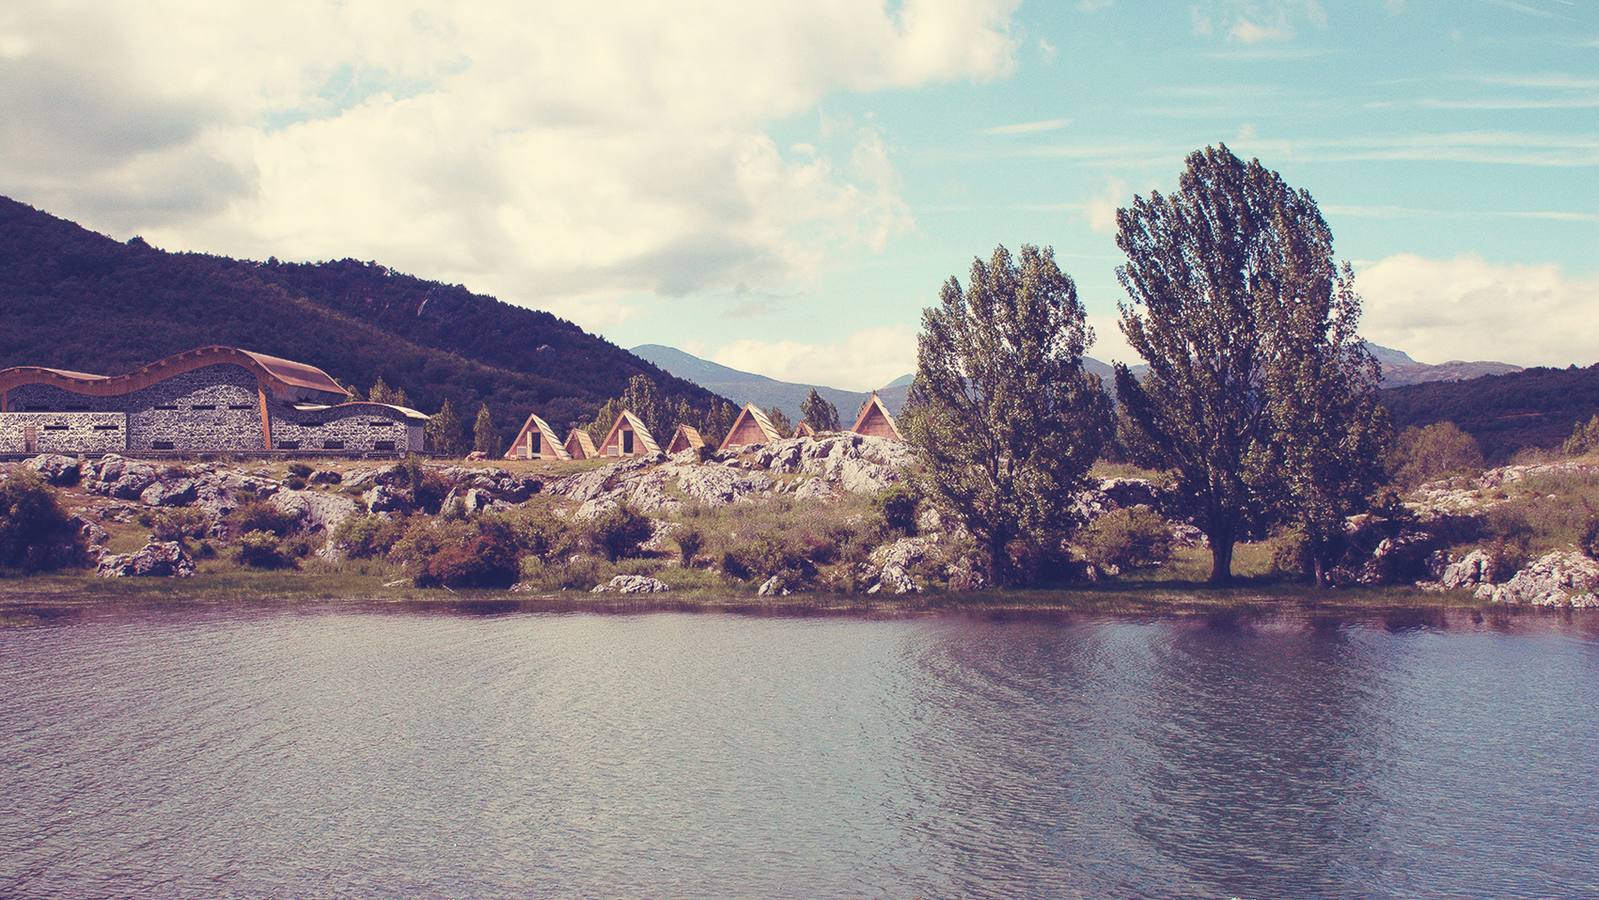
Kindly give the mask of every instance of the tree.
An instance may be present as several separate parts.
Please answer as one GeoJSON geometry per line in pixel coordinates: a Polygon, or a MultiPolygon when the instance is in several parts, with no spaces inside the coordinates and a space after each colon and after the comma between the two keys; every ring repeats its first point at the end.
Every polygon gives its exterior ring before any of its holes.
{"type": "Polygon", "coordinates": [[[500,454],[500,439],[487,404],[483,402],[475,420],[473,430],[473,450],[489,457],[494,457],[500,454]]]}
{"type": "Polygon", "coordinates": [[[1396,480],[1403,486],[1413,487],[1426,482],[1454,475],[1474,473],[1483,469],[1484,457],[1475,439],[1452,422],[1444,421],[1419,428],[1415,427],[1406,428],[1400,435],[1395,449],[1393,467],[1396,480]]]}
{"type": "Polygon", "coordinates": [[[820,395],[815,388],[811,388],[807,396],[801,403],[801,412],[804,420],[818,433],[835,432],[840,430],[839,414],[835,406],[820,395]]]}
{"type": "Polygon", "coordinates": [[[1096,378],[1084,372],[1082,356],[1092,336],[1073,281],[1058,269],[1051,249],[1023,245],[1019,262],[1001,245],[988,263],[974,259],[966,289],[953,277],[942,287],[939,306],[925,310],[918,346],[918,371],[902,418],[909,441],[928,459],[934,500],[958,517],[984,548],[991,582],[1010,583],[1017,576],[1009,557],[1011,543],[1023,537],[1055,544],[1069,523],[1069,504],[1060,501],[1081,487],[1107,436],[1111,403],[1096,378]]]}
{"type": "Polygon", "coordinates": [[[368,396],[371,402],[408,407],[409,401],[403,389],[391,387],[379,376],[370,389],[368,396]]]}
{"type": "Polygon", "coordinates": [[[1181,510],[1207,535],[1212,552],[1211,582],[1229,582],[1235,542],[1287,517],[1328,536],[1381,472],[1372,466],[1385,429],[1375,402],[1375,364],[1355,333],[1360,310],[1348,267],[1336,267],[1330,233],[1309,193],[1293,189],[1256,159],[1245,164],[1223,145],[1190,154],[1176,194],[1135,197],[1132,206],[1118,211],[1118,244],[1128,259],[1116,272],[1130,300],[1121,304],[1121,328],[1150,369],[1141,381],[1123,364],[1116,367],[1116,384],[1125,414],[1124,443],[1145,463],[1173,471],[1181,510]]]}
{"type": "Polygon", "coordinates": [[[780,437],[787,437],[793,434],[794,427],[793,423],[779,407],[774,406],[766,410],[767,417],[780,437]]]}
{"type": "Polygon", "coordinates": [[[461,422],[454,412],[450,402],[446,399],[438,412],[430,418],[426,425],[424,434],[427,447],[435,454],[447,457],[456,457],[464,455],[465,438],[461,422]]]}
{"type": "Polygon", "coordinates": [[[1572,433],[1563,444],[1562,449],[1567,456],[1581,456],[1599,449],[1599,414],[1595,414],[1586,424],[1578,421],[1575,425],[1572,433]]]}
{"type": "Polygon", "coordinates": [[[597,443],[601,442],[622,411],[630,411],[641,419],[653,435],[662,440],[669,438],[677,423],[675,407],[647,375],[633,375],[621,396],[608,401],[602,405],[596,417],[586,428],[597,443]]]}

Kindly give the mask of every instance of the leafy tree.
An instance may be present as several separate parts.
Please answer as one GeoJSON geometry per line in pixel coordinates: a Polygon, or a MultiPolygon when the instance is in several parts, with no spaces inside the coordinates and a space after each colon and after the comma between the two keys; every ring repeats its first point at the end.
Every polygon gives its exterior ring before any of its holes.
{"type": "Polygon", "coordinates": [[[1396,480],[1403,485],[1413,487],[1429,481],[1454,475],[1474,473],[1481,470],[1484,464],[1484,457],[1475,439],[1451,422],[1440,422],[1420,428],[1414,427],[1406,428],[1399,436],[1394,456],[1393,467],[1396,480]]]}
{"type": "Polygon", "coordinates": [[[781,437],[788,437],[793,433],[794,427],[793,423],[780,408],[775,406],[766,410],[767,418],[781,437]]]}
{"type": "Polygon", "coordinates": [[[1111,403],[1096,378],[1083,371],[1083,353],[1092,336],[1073,281],[1056,266],[1052,250],[1023,245],[1019,262],[1001,245],[988,263],[974,259],[966,289],[953,277],[942,287],[939,306],[925,310],[918,348],[918,370],[904,417],[906,434],[930,463],[930,486],[937,501],[960,519],[985,551],[991,582],[1008,584],[1016,577],[1008,555],[1011,542],[1021,538],[1054,543],[1069,524],[1069,505],[1060,500],[1081,487],[1107,436],[1111,403]]]}
{"type": "Polygon", "coordinates": [[[462,424],[456,415],[449,400],[445,400],[438,413],[431,417],[425,426],[424,435],[427,447],[435,454],[447,457],[458,457],[464,455],[465,440],[462,424]]]}
{"type": "Polygon", "coordinates": [[[480,407],[474,423],[473,434],[473,449],[491,458],[500,454],[500,439],[488,406],[485,402],[480,407]]]}
{"type": "Polygon", "coordinates": [[[1135,197],[1131,207],[1118,211],[1118,245],[1128,257],[1117,276],[1131,300],[1121,304],[1121,330],[1150,368],[1142,381],[1118,364],[1115,384],[1125,412],[1123,442],[1142,462],[1173,471],[1181,510],[1208,536],[1212,554],[1211,581],[1228,582],[1235,542],[1281,518],[1291,518],[1328,540],[1381,474],[1374,466],[1386,427],[1376,406],[1376,364],[1355,333],[1360,310],[1349,269],[1336,266],[1329,231],[1309,193],[1295,190],[1257,160],[1244,163],[1223,145],[1190,154],[1176,194],[1135,197]]]}
{"type": "Polygon", "coordinates": [[[1599,414],[1597,414],[1585,424],[1579,421],[1575,425],[1572,433],[1563,444],[1562,449],[1567,456],[1581,456],[1599,449],[1599,414]]]}
{"type": "Polygon", "coordinates": [[[807,396],[801,404],[801,411],[803,418],[818,433],[840,431],[839,415],[835,406],[820,395],[815,388],[811,388],[807,396]]]}
{"type": "Polygon", "coordinates": [[[409,400],[404,390],[389,386],[380,375],[370,389],[368,396],[370,402],[409,407],[409,400]]]}
{"type": "Polygon", "coordinates": [[[603,404],[595,418],[586,428],[597,444],[602,441],[617,418],[623,410],[629,410],[642,420],[653,436],[663,442],[669,438],[677,423],[677,409],[648,376],[640,374],[632,377],[622,395],[603,404]]]}

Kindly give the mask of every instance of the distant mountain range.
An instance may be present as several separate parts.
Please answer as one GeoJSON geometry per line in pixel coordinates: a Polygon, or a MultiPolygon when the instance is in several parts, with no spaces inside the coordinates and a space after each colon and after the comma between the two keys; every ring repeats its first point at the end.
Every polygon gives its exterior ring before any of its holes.
{"type": "MultiPolygon", "coordinates": [[[[826,386],[786,382],[722,365],[665,345],[649,344],[632,347],[629,352],[678,377],[740,403],[752,402],[763,408],[777,407],[798,421],[799,405],[813,387],[839,410],[841,418],[848,419],[856,413],[869,394],[826,386]]],[[[1521,367],[1505,363],[1453,361],[1435,365],[1416,361],[1407,352],[1367,343],[1382,368],[1384,389],[1431,382],[1450,382],[1521,371],[1521,367]]],[[[903,406],[914,375],[906,374],[877,389],[878,395],[894,414],[903,406]]],[[[1088,356],[1083,362],[1087,371],[1100,377],[1109,386],[1114,382],[1113,366],[1088,356]]],[[[1133,366],[1134,375],[1141,376],[1147,366],[1133,366]]]]}

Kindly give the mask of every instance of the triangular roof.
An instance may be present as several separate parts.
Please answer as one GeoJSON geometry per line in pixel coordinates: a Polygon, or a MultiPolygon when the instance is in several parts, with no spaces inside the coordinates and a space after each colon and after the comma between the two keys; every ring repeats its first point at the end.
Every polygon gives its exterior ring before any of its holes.
{"type": "Polygon", "coordinates": [[[671,455],[691,448],[696,449],[706,446],[703,438],[695,428],[684,423],[679,423],[667,448],[667,454],[671,455]]]}
{"type": "Polygon", "coordinates": [[[876,436],[899,440],[904,440],[891,415],[874,390],[862,407],[857,419],[849,431],[859,434],[876,436]]]}
{"type": "Polygon", "coordinates": [[[813,427],[807,422],[802,420],[795,428],[793,437],[797,438],[802,437],[815,437],[817,433],[813,427]]]}
{"type": "Polygon", "coordinates": [[[752,446],[759,443],[767,443],[781,440],[781,436],[761,409],[752,403],[747,403],[742,409],[727,433],[719,449],[725,450],[732,446],[752,446]],[[743,441],[732,443],[747,420],[753,422],[763,437],[763,441],[743,441]]]}
{"type": "Polygon", "coordinates": [[[536,430],[540,436],[541,455],[552,455],[558,459],[571,459],[571,454],[567,452],[564,445],[557,437],[551,426],[535,414],[530,414],[517,434],[504,458],[519,458],[517,455],[525,445],[526,438],[530,430],[536,430]]]}
{"type": "Polygon", "coordinates": [[[585,430],[573,428],[569,433],[563,445],[563,449],[567,452],[570,458],[579,459],[590,459],[598,456],[597,450],[591,437],[585,430]]]}
{"type": "Polygon", "coordinates": [[[659,446],[641,419],[628,410],[622,410],[599,446],[602,455],[611,444],[625,421],[635,433],[647,456],[662,453],[659,446]]]}

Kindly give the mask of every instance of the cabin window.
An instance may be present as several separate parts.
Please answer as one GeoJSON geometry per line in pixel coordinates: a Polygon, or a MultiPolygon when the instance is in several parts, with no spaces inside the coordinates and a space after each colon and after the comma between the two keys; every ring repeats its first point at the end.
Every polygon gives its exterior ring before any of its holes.
{"type": "Polygon", "coordinates": [[[300,447],[300,441],[280,441],[278,444],[278,448],[284,450],[298,450],[300,447]]]}
{"type": "Polygon", "coordinates": [[[190,408],[195,411],[212,411],[218,407],[214,404],[195,404],[190,408]]]}
{"type": "Polygon", "coordinates": [[[375,451],[382,451],[391,452],[396,449],[396,442],[385,440],[383,441],[376,441],[373,446],[375,451]]]}
{"type": "Polygon", "coordinates": [[[114,431],[119,430],[120,426],[116,424],[98,424],[93,426],[94,430],[99,431],[114,431]]]}
{"type": "Polygon", "coordinates": [[[324,442],[324,450],[343,450],[345,447],[345,443],[341,440],[329,440],[324,442]]]}
{"type": "Polygon", "coordinates": [[[152,450],[174,450],[174,443],[171,441],[152,441],[152,450]]]}
{"type": "Polygon", "coordinates": [[[632,431],[628,430],[621,433],[622,451],[622,455],[631,455],[634,451],[634,435],[632,431]]]}
{"type": "Polygon", "coordinates": [[[253,404],[245,403],[239,404],[228,404],[228,410],[249,410],[253,408],[253,404]]]}
{"type": "Polygon", "coordinates": [[[174,404],[159,404],[154,407],[155,410],[162,411],[176,411],[180,408],[174,404]]]}

